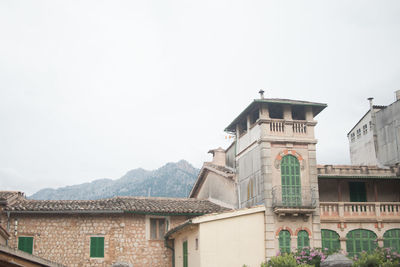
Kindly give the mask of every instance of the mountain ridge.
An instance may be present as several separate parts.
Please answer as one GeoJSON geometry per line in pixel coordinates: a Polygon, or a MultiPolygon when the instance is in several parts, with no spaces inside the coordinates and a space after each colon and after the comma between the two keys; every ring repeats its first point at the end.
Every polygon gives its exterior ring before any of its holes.
{"type": "Polygon", "coordinates": [[[200,171],[185,160],[181,160],[177,162],[170,162],[154,170],[146,170],[142,168],[138,168],[127,171],[124,175],[119,178],[114,180],[107,178],[97,179],[89,182],[61,187],[55,189],[51,188],[45,188],[40,190],[28,197],[29,199],[42,200],[91,200],[105,198],[109,198],[117,196],[141,196],[164,197],[187,197],[200,171]]]}

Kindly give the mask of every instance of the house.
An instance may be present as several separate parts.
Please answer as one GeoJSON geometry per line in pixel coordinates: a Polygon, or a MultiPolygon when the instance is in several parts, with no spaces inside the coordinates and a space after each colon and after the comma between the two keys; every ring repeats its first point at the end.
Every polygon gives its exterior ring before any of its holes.
{"type": "Polygon", "coordinates": [[[173,247],[164,241],[164,235],[166,231],[193,217],[216,212],[225,211],[226,209],[207,200],[133,197],[119,197],[97,200],[77,201],[61,200],[57,201],[35,200],[26,199],[21,193],[2,191],[0,195],[5,199],[0,218],[1,226],[9,232],[8,246],[42,258],[68,266],[172,266],[173,247]]]}
{"type": "Polygon", "coordinates": [[[396,101],[388,106],[381,106],[373,105],[372,102],[373,98],[369,98],[370,104],[370,109],[362,117],[350,131],[347,135],[349,143],[351,163],[354,165],[377,165],[382,167],[387,166],[395,166],[400,164],[400,94],[400,89],[396,93],[396,101]]]}

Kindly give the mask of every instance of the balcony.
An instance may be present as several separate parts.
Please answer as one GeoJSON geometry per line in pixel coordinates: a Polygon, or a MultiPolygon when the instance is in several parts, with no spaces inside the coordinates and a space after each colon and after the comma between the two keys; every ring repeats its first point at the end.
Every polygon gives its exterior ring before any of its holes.
{"type": "Polygon", "coordinates": [[[321,221],[332,222],[400,222],[400,202],[321,202],[320,207],[321,221]]]}
{"type": "Polygon", "coordinates": [[[275,213],[281,216],[287,215],[291,215],[296,216],[300,214],[308,215],[315,211],[317,204],[317,190],[311,187],[291,186],[275,186],[272,190],[272,206],[274,213],[275,213]]]}

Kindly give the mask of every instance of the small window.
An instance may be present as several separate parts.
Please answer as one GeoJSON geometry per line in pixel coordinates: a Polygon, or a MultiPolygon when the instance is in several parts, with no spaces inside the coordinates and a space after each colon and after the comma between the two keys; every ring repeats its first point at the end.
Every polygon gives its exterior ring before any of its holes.
{"type": "Polygon", "coordinates": [[[151,218],[150,221],[150,238],[153,240],[162,240],[164,237],[166,225],[165,223],[165,219],[163,218],[151,218]]]}
{"type": "Polygon", "coordinates": [[[363,133],[365,136],[368,132],[368,127],[366,123],[364,126],[363,124],[363,133]]]}
{"type": "Polygon", "coordinates": [[[351,133],[350,138],[351,136],[351,142],[354,142],[355,140],[355,133],[351,133]]]}
{"type": "Polygon", "coordinates": [[[309,247],[310,245],[308,232],[304,230],[300,230],[302,231],[299,231],[297,237],[297,241],[298,249],[302,249],[306,247],[309,247]]]}
{"type": "Polygon", "coordinates": [[[24,237],[22,236],[18,238],[18,249],[22,251],[26,252],[30,254],[32,254],[33,250],[33,237],[24,237]]]}
{"type": "Polygon", "coordinates": [[[104,237],[91,237],[90,240],[90,257],[93,258],[104,258],[104,237]]]}
{"type": "Polygon", "coordinates": [[[357,129],[356,133],[357,131],[357,139],[361,137],[361,129],[357,129]]]}
{"type": "Polygon", "coordinates": [[[371,132],[372,130],[372,121],[369,121],[369,128],[371,132]]]}
{"type": "Polygon", "coordinates": [[[254,196],[254,186],[253,179],[250,179],[249,183],[248,181],[247,192],[247,200],[249,200],[253,198],[254,196]]]}
{"type": "Polygon", "coordinates": [[[197,237],[195,240],[195,249],[198,250],[199,244],[199,240],[197,237]]]}

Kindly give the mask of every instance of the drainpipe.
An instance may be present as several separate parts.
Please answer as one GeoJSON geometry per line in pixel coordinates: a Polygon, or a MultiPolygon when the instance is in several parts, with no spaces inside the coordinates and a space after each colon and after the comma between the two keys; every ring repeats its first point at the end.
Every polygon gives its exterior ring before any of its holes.
{"type": "MultiPolygon", "coordinates": [[[[172,251],[172,267],[175,267],[175,259],[174,246],[172,246],[172,247],[168,245],[167,238],[165,238],[164,241],[164,246],[172,251]]],[[[173,239],[172,239],[173,241],[175,240],[173,239]]],[[[175,242],[171,243],[174,244],[174,243],[175,242]]]]}
{"type": "Polygon", "coordinates": [[[368,98],[370,106],[371,119],[372,125],[373,135],[373,139],[375,151],[375,156],[377,160],[378,163],[380,163],[378,159],[378,152],[377,135],[376,120],[376,116],[375,112],[373,108],[373,101],[372,103],[373,98],[371,97],[369,98],[368,98]]]}

